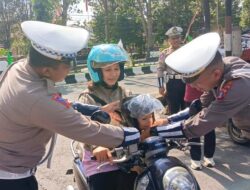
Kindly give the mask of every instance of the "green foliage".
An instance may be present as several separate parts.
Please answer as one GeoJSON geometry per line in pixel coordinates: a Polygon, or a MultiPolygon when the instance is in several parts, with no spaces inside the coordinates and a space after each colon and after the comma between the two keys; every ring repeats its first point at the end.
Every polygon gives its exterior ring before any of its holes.
{"type": "MultiPolygon", "coordinates": [[[[235,26],[239,26],[240,20],[241,20],[240,16],[242,11],[242,8],[239,6],[242,1],[243,0],[235,0],[233,1],[232,2],[232,24],[235,26]]],[[[250,11],[250,9],[247,10],[250,11]]]]}
{"type": "Polygon", "coordinates": [[[109,39],[110,40],[106,41],[105,32],[105,12],[103,8],[102,10],[102,5],[95,5],[94,19],[92,23],[93,32],[95,35],[94,43],[117,43],[121,39],[125,48],[130,49],[134,49],[143,46],[142,25],[139,20],[133,7],[132,1],[121,1],[119,5],[113,1],[109,8],[108,15],[109,39]]]}
{"type": "Polygon", "coordinates": [[[29,44],[30,46],[29,41],[24,35],[21,29],[21,28],[20,24],[16,24],[12,27],[11,31],[12,35],[11,42],[11,49],[13,53],[13,55],[26,55],[28,54],[29,44]]]}
{"type": "MultiPolygon", "coordinates": [[[[225,13],[226,15],[225,9],[225,5],[224,1],[218,0],[214,1],[210,1],[210,5],[211,21],[211,28],[213,29],[217,29],[218,26],[224,26],[225,22],[225,13]]],[[[239,5],[241,1],[242,0],[235,0],[233,1],[232,2],[232,25],[234,26],[238,26],[240,21],[240,18],[241,8],[239,5]]]]}
{"type": "MultiPolygon", "coordinates": [[[[149,22],[147,14],[149,2],[151,2],[151,13],[153,20],[153,31],[149,30],[152,34],[153,38],[153,44],[157,44],[157,47],[165,48],[167,44],[163,44],[166,30],[174,25],[181,26],[184,30],[183,35],[185,35],[194,13],[199,12],[191,28],[190,34],[193,38],[201,33],[204,25],[202,9],[202,4],[203,0],[190,0],[186,1],[182,0],[139,0],[142,4],[144,15],[140,15],[138,0],[88,0],[88,4],[94,9],[94,19],[89,23],[85,23],[84,27],[93,33],[88,45],[90,46],[101,43],[116,43],[121,39],[125,47],[131,55],[136,52],[140,55],[144,54],[145,48],[147,42],[146,38],[147,36],[143,27],[143,20],[149,22]],[[105,31],[109,32],[105,35],[105,31]]],[[[22,35],[20,28],[20,23],[25,20],[34,19],[47,22],[52,22],[63,24],[68,20],[67,11],[72,13],[81,11],[77,5],[80,0],[27,0],[23,1],[17,0],[2,0],[0,3],[0,43],[3,43],[8,48],[12,47],[13,53],[26,54],[28,50],[29,44],[22,35]],[[55,11],[62,11],[56,19],[55,17],[55,11]]],[[[244,29],[250,27],[250,0],[234,0],[232,3],[232,21],[233,25],[239,25],[244,29]]],[[[211,25],[211,30],[223,29],[225,21],[225,5],[223,0],[216,0],[210,1],[211,25]]]]}
{"type": "Polygon", "coordinates": [[[240,22],[240,26],[244,29],[250,28],[250,0],[244,0],[242,4],[243,8],[242,6],[242,11],[240,16],[241,20],[240,22]]]}
{"type": "Polygon", "coordinates": [[[54,10],[55,8],[53,2],[53,0],[32,0],[33,6],[33,12],[34,10],[36,20],[41,21],[47,22],[51,22],[54,14],[54,10]]]}
{"type": "MultiPolygon", "coordinates": [[[[138,7],[138,0],[112,0],[108,1],[108,11],[106,13],[104,5],[105,0],[99,1],[89,1],[95,10],[94,15],[94,19],[91,26],[93,27],[94,39],[94,43],[118,42],[121,37],[124,44],[127,49],[140,53],[144,53],[146,38],[145,31],[143,29],[143,18],[147,21],[146,12],[144,18],[139,14],[138,7]],[[108,24],[108,37],[105,35],[105,24],[108,24]],[[108,23],[105,20],[105,16],[107,16],[108,23]]],[[[185,36],[194,15],[196,15],[189,34],[193,37],[195,37],[203,32],[204,26],[203,13],[202,6],[203,0],[191,0],[187,1],[179,0],[167,0],[161,1],[155,0],[151,0],[151,12],[153,19],[153,43],[162,49],[167,45],[163,43],[166,38],[165,33],[169,28],[175,25],[183,27],[183,36],[185,36]]],[[[220,0],[210,1],[210,10],[211,30],[213,31],[222,30],[225,22],[225,6],[224,2],[220,0]]],[[[237,25],[239,23],[241,7],[239,5],[242,0],[232,1],[232,11],[233,15],[232,20],[233,25],[237,25]]],[[[144,11],[147,12],[146,6],[149,1],[143,1],[144,11]]]]}
{"type": "Polygon", "coordinates": [[[1,0],[0,3],[0,43],[4,44],[5,48],[10,48],[11,42],[11,33],[12,27],[21,22],[25,20],[29,20],[32,16],[31,3],[29,0],[22,1],[18,0],[1,0]]]}
{"type": "MultiPolygon", "coordinates": [[[[166,38],[165,33],[170,27],[174,26],[178,26],[182,27],[184,31],[182,35],[185,35],[192,18],[196,11],[200,11],[200,5],[199,1],[195,0],[186,1],[178,0],[169,0],[160,6],[157,6],[157,7],[154,14],[155,26],[155,31],[156,35],[155,40],[159,42],[159,43],[163,43],[164,39],[166,38]]],[[[193,30],[195,34],[194,36],[199,32],[203,25],[202,22],[202,18],[201,12],[198,17],[196,19],[192,27],[193,30]]]]}
{"type": "Polygon", "coordinates": [[[6,56],[8,52],[8,50],[3,48],[0,48],[0,58],[2,56],[6,56]]]}

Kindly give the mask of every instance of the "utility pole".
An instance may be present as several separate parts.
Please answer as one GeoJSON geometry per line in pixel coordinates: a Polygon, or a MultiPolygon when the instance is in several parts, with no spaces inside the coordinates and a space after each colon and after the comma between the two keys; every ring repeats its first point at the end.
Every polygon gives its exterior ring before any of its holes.
{"type": "Polygon", "coordinates": [[[205,31],[204,31],[205,33],[210,32],[210,11],[209,0],[203,0],[203,5],[204,23],[205,31]]]}
{"type": "Polygon", "coordinates": [[[225,0],[225,8],[226,12],[225,19],[225,28],[224,41],[225,55],[227,56],[231,56],[232,54],[232,0],[225,0]]]}

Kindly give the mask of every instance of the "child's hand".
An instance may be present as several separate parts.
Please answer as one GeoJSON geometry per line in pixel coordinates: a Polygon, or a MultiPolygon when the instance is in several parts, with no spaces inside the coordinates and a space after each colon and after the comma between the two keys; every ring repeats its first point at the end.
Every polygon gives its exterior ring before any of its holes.
{"type": "Polygon", "coordinates": [[[120,113],[114,112],[110,112],[109,114],[111,118],[111,124],[114,125],[120,125],[122,123],[122,119],[121,115],[118,114],[120,113]]]}
{"type": "Polygon", "coordinates": [[[120,101],[118,100],[119,101],[115,101],[110,103],[106,105],[101,107],[101,110],[109,113],[112,112],[116,111],[114,110],[119,110],[120,106],[120,101]]]}
{"type": "Polygon", "coordinates": [[[150,137],[150,128],[151,128],[164,125],[168,124],[168,120],[166,119],[159,119],[153,123],[153,125],[143,130],[141,130],[141,141],[142,141],[147,138],[150,137]]]}
{"type": "Polygon", "coordinates": [[[108,161],[112,162],[113,161],[111,151],[107,148],[99,146],[100,147],[98,147],[93,150],[93,155],[97,158],[95,159],[99,162],[104,162],[108,161]]]}

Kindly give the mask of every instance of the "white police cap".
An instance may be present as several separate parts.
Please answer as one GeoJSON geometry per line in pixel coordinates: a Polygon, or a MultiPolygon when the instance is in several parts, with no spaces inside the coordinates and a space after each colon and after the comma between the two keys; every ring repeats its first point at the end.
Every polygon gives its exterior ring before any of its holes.
{"type": "Polygon", "coordinates": [[[210,63],[214,58],[218,49],[220,42],[220,37],[218,33],[212,32],[200,36],[196,38],[187,44],[178,49],[169,55],[165,60],[166,65],[176,72],[182,75],[186,78],[190,78],[195,76],[201,73],[210,63]]]}
{"type": "Polygon", "coordinates": [[[84,29],[80,28],[76,28],[47,23],[38,21],[25,21],[20,25],[23,31],[26,36],[31,42],[32,46],[40,53],[45,56],[53,59],[60,60],[63,58],[74,58],[79,51],[86,46],[89,38],[89,32],[84,29]]]}
{"type": "Polygon", "coordinates": [[[180,27],[176,26],[172,27],[164,34],[167,35],[169,37],[177,36],[181,35],[181,34],[183,31],[184,30],[180,27]]]}

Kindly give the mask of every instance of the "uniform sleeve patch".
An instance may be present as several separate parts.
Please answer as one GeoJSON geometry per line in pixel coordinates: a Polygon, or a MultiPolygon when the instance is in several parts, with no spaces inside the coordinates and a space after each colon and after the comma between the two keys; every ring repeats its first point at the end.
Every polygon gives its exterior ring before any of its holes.
{"type": "Polygon", "coordinates": [[[221,85],[219,92],[219,95],[217,96],[217,100],[223,100],[227,94],[230,89],[231,89],[232,85],[233,82],[231,81],[227,81],[229,82],[225,82],[225,83],[221,85]]]}
{"type": "Polygon", "coordinates": [[[55,100],[56,102],[61,104],[67,108],[70,108],[71,107],[71,103],[66,99],[62,98],[60,94],[53,94],[51,98],[54,102],[55,100]]]}
{"type": "Polygon", "coordinates": [[[162,52],[160,55],[159,60],[160,62],[164,62],[165,58],[165,54],[162,52]]]}

